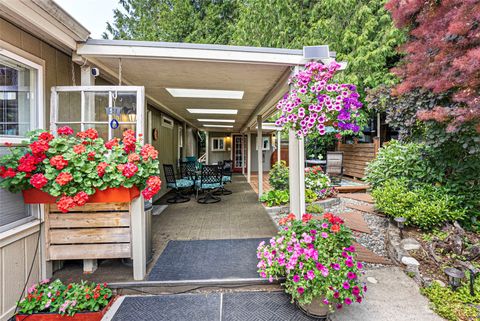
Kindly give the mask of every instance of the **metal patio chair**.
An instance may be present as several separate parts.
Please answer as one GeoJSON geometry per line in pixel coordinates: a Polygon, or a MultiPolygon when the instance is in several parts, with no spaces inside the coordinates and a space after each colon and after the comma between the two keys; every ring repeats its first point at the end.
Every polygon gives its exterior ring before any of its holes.
{"type": "Polygon", "coordinates": [[[218,165],[203,165],[200,178],[196,182],[197,202],[203,204],[210,204],[220,202],[221,198],[214,195],[215,191],[222,187],[222,168],[218,165]],[[198,193],[200,190],[205,192],[205,195],[199,198],[198,197],[198,193]]]}
{"type": "Polygon", "coordinates": [[[222,187],[213,194],[216,195],[229,195],[233,193],[232,191],[225,188],[225,184],[233,182],[232,181],[233,170],[232,172],[233,161],[231,160],[224,160],[223,163],[219,163],[223,171],[222,180],[222,187]]]}
{"type": "Polygon", "coordinates": [[[327,151],[326,164],[326,173],[331,179],[333,184],[336,185],[340,185],[341,182],[343,178],[343,152],[339,152],[327,151]]]}
{"type": "Polygon", "coordinates": [[[183,191],[190,188],[194,185],[194,181],[189,179],[182,178],[178,180],[175,175],[174,166],[170,164],[164,164],[163,167],[167,184],[167,187],[173,189],[175,192],[175,196],[172,197],[168,199],[167,198],[167,202],[172,204],[188,202],[190,199],[190,197],[183,195],[182,192],[183,191]]]}

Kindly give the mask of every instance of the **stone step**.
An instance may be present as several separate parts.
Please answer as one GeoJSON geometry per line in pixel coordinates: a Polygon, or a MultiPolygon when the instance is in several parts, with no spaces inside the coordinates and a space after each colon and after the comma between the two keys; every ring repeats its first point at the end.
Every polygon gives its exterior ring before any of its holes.
{"type": "Polygon", "coordinates": [[[351,199],[359,201],[364,202],[371,204],[374,204],[374,201],[371,195],[366,193],[340,193],[342,194],[338,194],[338,197],[351,199]]]}
{"type": "Polygon", "coordinates": [[[347,212],[336,214],[340,217],[345,221],[345,225],[351,229],[360,232],[364,233],[371,234],[371,231],[368,225],[365,221],[361,212],[357,211],[353,211],[351,212],[347,212]]]}
{"type": "Polygon", "coordinates": [[[391,265],[392,263],[390,260],[384,257],[378,255],[357,242],[353,242],[353,245],[356,249],[357,256],[357,260],[368,263],[377,264],[391,265]]]}
{"type": "Polygon", "coordinates": [[[348,208],[356,210],[363,212],[374,214],[376,214],[374,206],[371,204],[362,205],[356,204],[346,204],[345,206],[348,208]]]}

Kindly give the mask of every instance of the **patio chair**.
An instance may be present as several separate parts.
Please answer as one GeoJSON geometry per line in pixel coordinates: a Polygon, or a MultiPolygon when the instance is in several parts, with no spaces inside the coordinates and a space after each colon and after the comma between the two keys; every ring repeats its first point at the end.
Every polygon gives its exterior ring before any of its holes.
{"type": "Polygon", "coordinates": [[[196,165],[195,161],[185,161],[187,162],[182,162],[180,163],[180,167],[181,175],[183,179],[189,179],[193,181],[197,180],[196,179],[196,165]]]}
{"type": "Polygon", "coordinates": [[[190,199],[189,197],[182,194],[182,191],[192,187],[194,185],[194,181],[189,179],[182,178],[177,180],[175,176],[174,166],[170,164],[164,164],[163,167],[167,184],[167,187],[173,189],[175,192],[175,196],[172,197],[168,199],[167,198],[167,202],[172,204],[188,202],[190,199]]]}
{"type": "Polygon", "coordinates": [[[197,198],[197,202],[203,204],[210,204],[219,202],[221,199],[220,197],[216,197],[213,193],[217,190],[222,187],[222,168],[218,165],[203,165],[200,178],[196,182],[197,198]],[[198,193],[200,190],[205,192],[205,195],[199,198],[198,197],[198,193]]]}
{"type": "Polygon", "coordinates": [[[231,160],[224,160],[223,163],[219,161],[219,166],[221,167],[223,171],[222,180],[222,186],[219,190],[214,193],[214,195],[229,195],[233,193],[232,191],[225,189],[225,184],[227,183],[231,183],[232,181],[232,176],[233,172],[232,169],[233,161],[231,160]]]}
{"type": "Polygon", "coordinates": [[[338,186],[341,182],[343,178],[343,152],[339,152],[327,151],[326,164],[326,173],[331,179],[333,184],[338,186]]]}

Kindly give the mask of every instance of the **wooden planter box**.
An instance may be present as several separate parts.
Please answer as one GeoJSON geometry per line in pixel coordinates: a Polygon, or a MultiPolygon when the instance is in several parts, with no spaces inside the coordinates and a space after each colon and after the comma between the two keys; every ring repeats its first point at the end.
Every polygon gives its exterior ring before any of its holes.
{"type": "Polygon", "coordinates": [[[45,216],[46,248],[47,260],[94,259],[132,258],[131,215],[131,202],[126,202],[122,203],[88,203],[81,207],[76,207],[70,212],[62,214],[55,204],[49,204],[45,205],[45,216]]]}
{"type": "MultiPolygon", "coordinates": [[[[87,203],[108,203],[125,202],[129,202],[139,196],[140,192],[136,186],[130,188],[121,187],[117,188],[109,188],[105,190],[97,190],[95,194],[91,195],[87,203]]],[[[22,191],[23,196],[25,204],[55,204],[57,197],[52,196],[45,192],[38,189],[33,188],[31,189],[22,191]]]]}
{"type": "Polygon", "coordinates": [[[55,313],[41,313],[29,315],[23,314],[16,315],[15,321],[24,321],[22,320],[29,321],[101,321],[101,320],[113,303],[117,297],[113,297],[105,308],[100,311],[94,312],[81,312],[77,313],[73,316],[62,315],[55,313]]]}

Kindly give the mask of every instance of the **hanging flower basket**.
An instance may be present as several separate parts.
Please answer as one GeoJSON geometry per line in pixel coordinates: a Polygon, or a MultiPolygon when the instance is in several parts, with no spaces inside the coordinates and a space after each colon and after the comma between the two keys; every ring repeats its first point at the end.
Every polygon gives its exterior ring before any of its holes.
{"type": "Polygon", "coordinates": [[[41,130],[30,133],[27,147],[13,147],[9,144],[10,153],[0,158],[0,187],[14,193],[23,192],[25,204],[56,203],[61,212],[67,212],[77,206],[82,206],[88,203],[104,203],[129,202],[140,195],[140,189],[144,199],[150,199],[161,189],[161,181],[159,177],[159,170],[158,153],[151,144],[141,145],[142,136],[137,137],[132,130],[124,130],[122,139],[115,138],[106,142],[99,138],[96,130],[91,128],[75,134],[69,126],[58,128],[55,138],[50,132],[41,130]]]}
{"type": "MultiPolygon", "coordinates": [[[[108,188],[104,190],[96,190],[95,194],[91,195],[86,203],[116,203],[129,202],[136,198],[141,194],[138,188],[134,186],[135,187],[129,188],[122,187],[116,188],[108,188]]],[[[55,204],[57,199],[49,194],[37,189],[34,188],[22,191],[23,196],[25,204],[55,204]]]]}
{"type": "Polygon", "coordinates": [[[281,116],[276,122],[276,126],[295,130],[297,137],[301,138],[316,130],[321,135],[327,134],[327,126],[331,126],[340,135],[345,135],[359,133],[364,117],[360,111],[362,104],[359,100],[359,95],[356,90],[356,86],[351,84],[342,84],[334,83],[332,79],[337,71],[340,69],[340,65],[334,61],[327,66],[317,62],[311,62],[305,65],[305,69],[298,72],[289,79],[291,91],[277,104],[277,108],[282,112],[281,116]]]}

